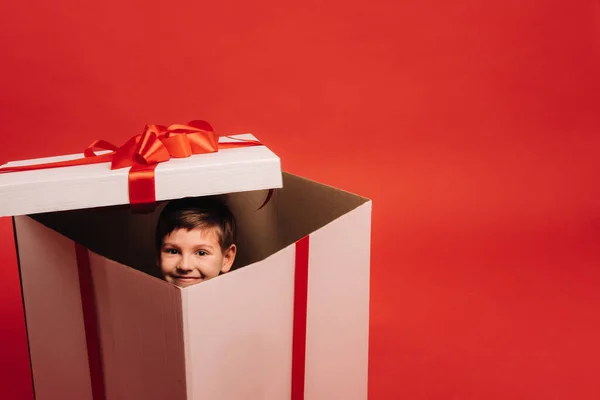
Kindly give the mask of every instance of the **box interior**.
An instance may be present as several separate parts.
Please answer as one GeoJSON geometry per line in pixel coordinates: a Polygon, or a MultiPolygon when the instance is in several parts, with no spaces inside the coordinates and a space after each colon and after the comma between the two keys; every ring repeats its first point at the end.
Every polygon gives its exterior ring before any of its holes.
{"type": "MultiPolygon", "coordinates": [[[[283,177],[283,188],[276,189],[269,203],[262,210],[257,210],[267,194],[266,190],[224,194],[226,201],[236,218],[238,230],[237,237],[238,254],[233,267],[234,270],[266,258],[368,201],[366,198],[284,172],[283,177]]],[[[127,206],[118,206],[37,214],[29,216],[35,220],[105,257],[157,277],[159,273],[156,263],[156,253],[154,241],[156,223],[160,212],[166,203],[162,202],[150,213],[135,213],[127,206]]]]}

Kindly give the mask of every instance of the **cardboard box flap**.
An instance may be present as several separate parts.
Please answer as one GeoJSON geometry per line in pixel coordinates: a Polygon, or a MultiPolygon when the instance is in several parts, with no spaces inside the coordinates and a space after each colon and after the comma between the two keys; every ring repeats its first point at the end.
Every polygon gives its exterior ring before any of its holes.
{"type": "MultiPolygon", "coordinates": [[[[14,172],[0,174],[0,216],[11,216],[129,204],[128,178],[129,168],[111,170],[110,163],[93,164],[37,170],[14,172]]],[[[187,158],[173,158],[166,162],[159,163],[155,171],[155,192],[157,201],[179,198],[268,189],[282,187],[282,177],[280,159],[264,145],[238,148],[222,149],[215,153],[193,155],[187,158]]],[[[81,154],[12,162],[2,166],[15,166],[30,165],[69,160],[82,157],[81,154]]],[[[220,144],[237,139],[250,140],[256,139],[252,134],[244,134],[219,138],[220,144]]]]}

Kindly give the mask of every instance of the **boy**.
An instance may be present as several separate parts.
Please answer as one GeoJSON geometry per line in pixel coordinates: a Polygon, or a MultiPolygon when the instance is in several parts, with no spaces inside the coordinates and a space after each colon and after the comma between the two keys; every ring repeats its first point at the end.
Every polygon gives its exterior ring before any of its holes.
{"type": "Polygon", "coordinates": [[[179,287],[187,287],[213,278],[230,270],[236,255],[235,234],[236,228],[235,219],[227,206],[215,197],[202,197],[198,198],[186,198],[170,201],[161,212],[157,225],[156,233],[157,263],[165,280],[179,287]]]}

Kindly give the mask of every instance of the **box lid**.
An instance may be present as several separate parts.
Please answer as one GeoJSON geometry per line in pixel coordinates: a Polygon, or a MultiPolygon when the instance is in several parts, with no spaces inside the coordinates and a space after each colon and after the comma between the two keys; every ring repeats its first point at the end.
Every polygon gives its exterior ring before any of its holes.
{"type": "MultiPolygon", "coordinates": [[[[94,164],[14,172],[0,173],[0,216],[11,216],[118,205],[129,204],[129,168],[111,169],[110,161],[94,164]]],[[[282,187],[282,176],[280,160],[270,149],[263,145],[222,149],[213,153],[192,155],[185,158],[172,158],[165,162],[158,163],[155,170],[155,196],[157,201],[179,198],[278,188],[282,187]]],[[[4,164],[0,168],[50,163],[82,158],[83,154],[69,155],[11,162],[4,164]]],[[[251,133],[218,138],[220,144],[244,140],[257,140],[251,133]]],[[[109,153],[105,151],[97,154],[109,153]]]]}

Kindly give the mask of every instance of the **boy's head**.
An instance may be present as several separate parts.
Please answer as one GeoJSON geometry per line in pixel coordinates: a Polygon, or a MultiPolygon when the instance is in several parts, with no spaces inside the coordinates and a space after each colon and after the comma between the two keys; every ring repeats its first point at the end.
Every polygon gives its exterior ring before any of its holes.
{"type": "Polygon", "coordinates": [[[235,219],[227,206],[216,197],[200,197],[174,200],[168,203],[161,213],[158,222],[156,232],[157,263],[165,280],[181,287],[186,287],[215,277],[230,270],[236,256],[235,234],[236,228],[235,219]]]}

